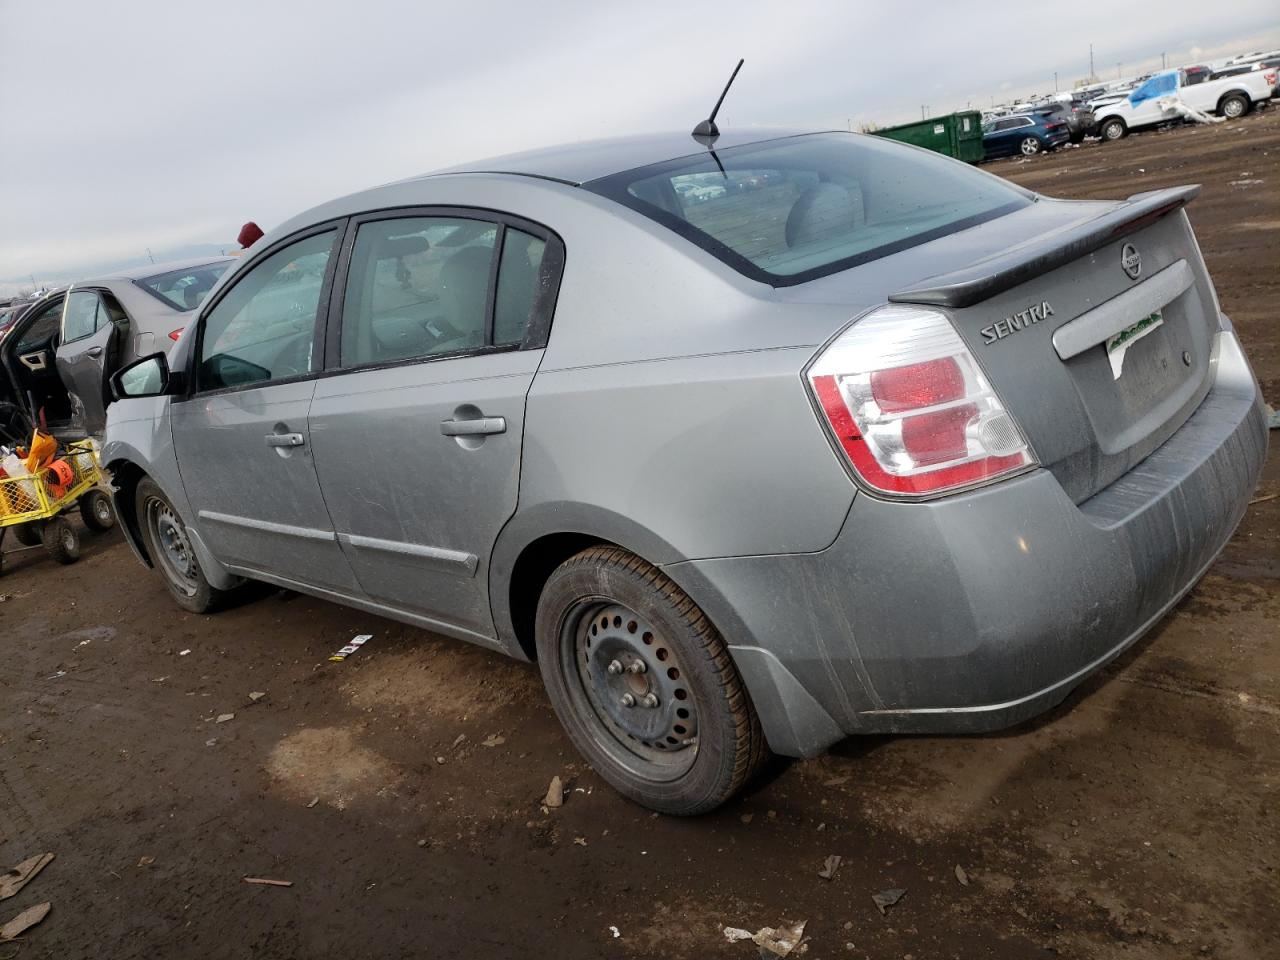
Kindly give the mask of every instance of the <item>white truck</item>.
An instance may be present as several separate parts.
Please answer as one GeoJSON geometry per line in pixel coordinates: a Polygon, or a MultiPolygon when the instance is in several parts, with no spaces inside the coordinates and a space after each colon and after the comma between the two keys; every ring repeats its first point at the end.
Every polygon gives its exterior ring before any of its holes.
{"type": "Polygon", "coordinates": [[[1188,85],[1183,70],[1171,70],[1154,75],[1116,102],[1095,102],[1094,111],[1097,118],[1097,131],[1104,140],[1118,140],[1132,130],[1180,119],[1204,119],[1211,113],[1225,119],[1236,119],[1271,98],[1277,75],[1275,70],[1260,70],[1188,85]]]}

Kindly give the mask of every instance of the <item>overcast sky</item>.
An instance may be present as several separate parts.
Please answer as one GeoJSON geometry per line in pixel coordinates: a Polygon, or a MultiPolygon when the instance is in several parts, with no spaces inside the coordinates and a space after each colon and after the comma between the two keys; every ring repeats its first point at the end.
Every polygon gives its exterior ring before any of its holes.
{"type": "Polygon", "coordinates": [[[1171,64],[1280,46],[1275,0],[1166,0],[1159,4],[970,0],[966,2],[678,2],[450,2],[374,0],[223,0],[198,4],[164,0],[0,0],[0,281],[73,279],[79,270],[199,243],[229,243],[247,218],[266,227],[333,196],[469,159],[564,141],[693,126],[709,109],[739,55],[747,62],[721,113],[720,123],[828,127],[919,118],[922,104],[933,114],[1052,87],[1055,70],[1064,89],[1088,73],[1090,41],[1101,76],[1151,69],[1167,51],[1171,64]]]}

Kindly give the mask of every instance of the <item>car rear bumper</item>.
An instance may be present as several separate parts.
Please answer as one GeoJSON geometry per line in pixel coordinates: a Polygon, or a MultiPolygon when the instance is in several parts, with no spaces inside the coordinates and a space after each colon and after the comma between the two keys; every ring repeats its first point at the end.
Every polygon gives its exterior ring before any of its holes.
{"type": "Polygon", "coordinates": [[[666,568],[704,608],[725,634],[776,752],[811,756],[847,734],[871,732],[975,732],[1010,726],[1058,704],[1072,688],[1143,635],[1195,584],[1229,539],[1243,515],[1267,454],[1267,425],[1257,384],[1232,332],[1219,336],[1212,390],[1183,427],[1135,469],[1081,505],[1072,502],[1045,469],[973,492],[926,503],[892,503],[860,494],[834,544],[819,553],[688,561],[666,568]]]}

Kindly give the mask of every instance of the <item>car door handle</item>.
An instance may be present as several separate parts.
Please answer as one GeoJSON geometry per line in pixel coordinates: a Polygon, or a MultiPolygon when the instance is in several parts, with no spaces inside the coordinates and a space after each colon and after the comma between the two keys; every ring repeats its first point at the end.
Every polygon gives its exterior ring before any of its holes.
{"type": "Polygon", "coordinates": [[[276,448],[289,447],[296,447],[304,445],[305,440],[302,434],[298,433],[285,433],[283,434],[268,434],[265,438],[267,446],[276,448]]]}
{"type": "Polygon", "coordinates": [[[86,352],[87,355],[92,358],[97,358],[101,356],[103,352],[103,348],[99,346],[95,346],[89,348],[86,352]]]}
{"type": "Polygon", "coordinates": [[[453,420],[446,420],[441,422],[441,432],[446,436],[453,437],[500,434],[505,432],[507,428],[505,417],[482,417],[473,419],[453,420]]]}

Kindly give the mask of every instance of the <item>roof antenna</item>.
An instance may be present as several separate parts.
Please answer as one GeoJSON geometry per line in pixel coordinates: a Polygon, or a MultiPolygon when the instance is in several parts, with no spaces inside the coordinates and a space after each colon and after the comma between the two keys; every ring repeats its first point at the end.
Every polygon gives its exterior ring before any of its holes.
{"type": "Polygon", "coordinates": [[[715,122],[715,118],[728,91],[745,61],[740,58],[726,85],[708,118],[698,123],[692,132],[692,136],[702,144],[708,146],[718,138],[720,132],[715,122]]]}

